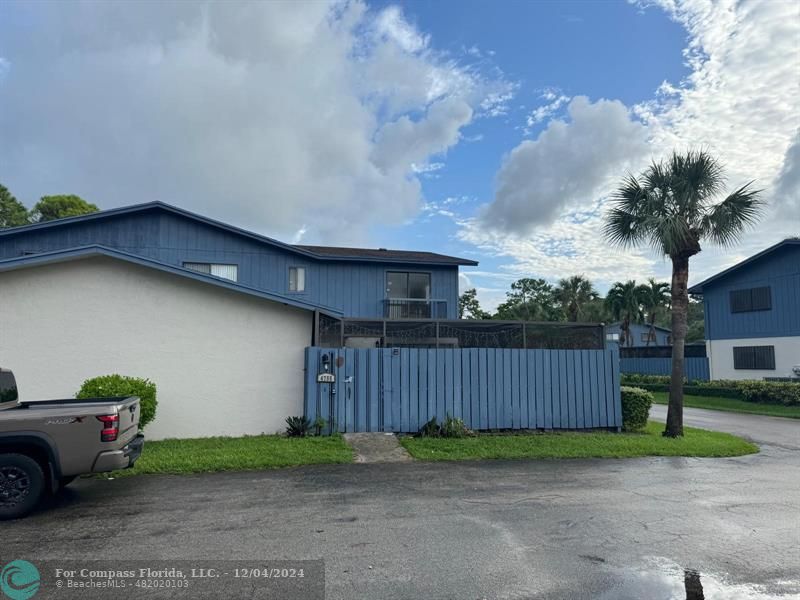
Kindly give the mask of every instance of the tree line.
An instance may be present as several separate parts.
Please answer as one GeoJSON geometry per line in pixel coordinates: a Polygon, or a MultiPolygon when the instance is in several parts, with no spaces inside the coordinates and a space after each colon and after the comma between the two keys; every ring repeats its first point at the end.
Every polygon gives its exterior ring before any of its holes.
{"type": "Polygon", "coordinates": [[[15,227],[85,214],[98,211],[99,208],[76,195],[51,195],[43,196],[31,209],[27,209],[6,187],[0,184],[0,229],[15,227]]]}
{"type": "MultiPolygon", "coordinates": [[[[620,322],[620,345],[633,345],[633,337],[629,329],[632,324],[648,325],[655,340],[655,327],[670,327],[671,289],[669,284],[650,278],[643,285],[633,280],[613,283],[605,297],[599,294],[591,280],[581,275],[564,278],[554,285],[541,278],[522,278],[512,283],[504,301],[493,313],[485,310],[481,306],[474,288],[466,290],[459,298],[459,317],[467,319],[488,319],[557,322],[620,322]]],[[[693,301],[689,304],[689,330],[686,341],[700,341],[704,339],[704,325],[702,303],[693,301]]]]}

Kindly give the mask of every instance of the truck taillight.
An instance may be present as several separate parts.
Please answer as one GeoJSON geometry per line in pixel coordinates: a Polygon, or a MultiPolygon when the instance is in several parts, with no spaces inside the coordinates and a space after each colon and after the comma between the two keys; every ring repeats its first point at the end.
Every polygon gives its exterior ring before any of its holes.
{"type": "Polygon", "coordinates": [[[109,442],[116,441],[119,433],[119,416],[115,414],[113,415],[105,415],[97,416],[96,418],[103,423],[103,428],[101,431],[101,442],[109,442]]]}

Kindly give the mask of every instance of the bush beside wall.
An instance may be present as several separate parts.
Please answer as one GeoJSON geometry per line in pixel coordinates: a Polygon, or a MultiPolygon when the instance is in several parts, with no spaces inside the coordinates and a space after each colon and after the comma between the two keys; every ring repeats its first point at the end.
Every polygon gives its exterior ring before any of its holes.
{"type": "Polygon", "coordinates": [[[155,418],[157,405],[156,392],[156,384],[147,379],[112,374],[88,379],[82,385],[75,397],[79,399],[110,397],[136,396],[140,397],[140,428],[143,428],[155,418]]]}
{"type": "Polygon", "coordinates": [[[637,387],[631,387],[623,386],[621,389],[621,398],[623,425],[623,430],[629,432],[642,431],[646,427],[649,415],[650,408],[653,402],[653,396],[647,390],[637,387]]]}

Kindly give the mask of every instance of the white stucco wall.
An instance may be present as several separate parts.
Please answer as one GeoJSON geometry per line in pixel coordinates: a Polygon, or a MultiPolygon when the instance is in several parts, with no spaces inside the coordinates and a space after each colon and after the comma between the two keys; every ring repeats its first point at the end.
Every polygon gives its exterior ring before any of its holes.
{"type": "Polygon", "coordinates": [[[741,339],[710,340],[706,342],[709,361],[710,375],[712,380],[726,379],[733,380],[754,379],[759,380],[765,377],[786,377],[792,374],[791,368],[795,365],[800,365],[800,336],[788,337],[751,338],[741,339]],[[733,347],[746,346],[771,346],[775,348],[775,370],[740,370],[734,369],[733,356],[733,347]]]}
{"type": "Polygon", "coordinates": [[[15,371],[23,400],[72,397],[86,378],[112,373],[146,377],[157,383],[159,404],[156,419],[144,432],[151,439],[270,433],[285,429],[285,416],[302,414],[304,349],[311,341],[312,313],[111,258],[93,258],[0,273],[0,365],[15,371]]]}

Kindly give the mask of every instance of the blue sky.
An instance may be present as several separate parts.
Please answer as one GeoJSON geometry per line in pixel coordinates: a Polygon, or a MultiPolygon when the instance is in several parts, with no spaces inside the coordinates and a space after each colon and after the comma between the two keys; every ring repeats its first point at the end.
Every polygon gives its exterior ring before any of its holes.
{"type": "Polygon", "coordinates": [[[706,147],[726,163],[730,186],[755,178],[771,203],[762,223],[737,249],[707,249],[693,262],[694,281],[800,230],[800,140],[800,76],[800,7],[788,1],[656,0],[645,2],[261,2],[166,1],[157,3],[9,2],[0,3],[0,181],[29,206],[46,193],[77,193],[105,208],[159,199],[288,241],[426,249],[478,259],[481,266],[464,270],[463,285],[475,286],[484,305],[496,306],[513,280],[526,275],[554,280],[581,272],[603,291],[616,279],[668,276],[664,260],[645,249],[622,251],[607,247],[600,234],[605,201],[615,182],[675,148],[706,147]]]}

